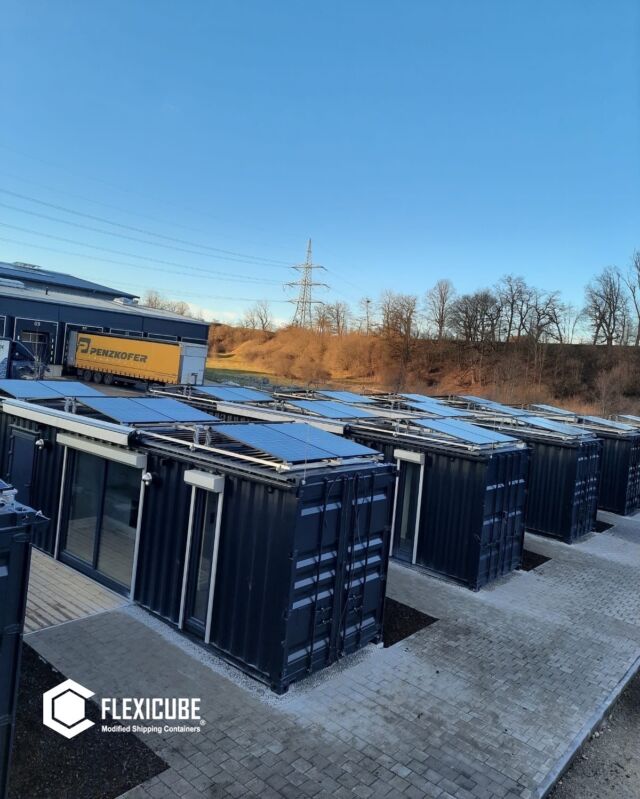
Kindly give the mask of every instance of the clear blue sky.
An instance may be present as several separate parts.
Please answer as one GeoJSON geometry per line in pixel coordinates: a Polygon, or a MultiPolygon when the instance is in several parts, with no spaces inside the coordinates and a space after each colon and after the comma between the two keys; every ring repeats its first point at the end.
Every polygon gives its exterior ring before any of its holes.
{"type": "Polygon", "coordinates": [[[507,271],[522,274],[540,287],[561,289],[568,299],[580,303],[586,278],[607,264],[626,265],[633,248],[640,248],[640,8],[637,0],[400,0],[326,0],[322,2],[239,0],[177,2],[165,0],[4,0],[0,33],[0,188],[39,200],[175,238],[284,262],[278,265],[233,261],[210,249],[187,254],[167,247],[194,248],[165,240],[162,248],[15,211],[6,205],[139,238],[147,236],[0,193],[0,222],[27,230],[0,226],[0,237],[26,243],[0,242],[0,259],[29,261],[91,277],[137,292],[152,287],[195,303],[222,319],[235,316],[255,297],[281,301],[273,309],[283,319],[292,312],[280,283],[291,278],[283,264],[303,260],[307,237],[313,237],[316,260],[330,268],[326,281],[341,292],[324,295],[353,301],[386,288],[422,294],[439,277],[449,277],[461,292],[492,283],[507,271]],[[30,230],[122,252],[121,256],[38,235],[30,230]],[[220,281],[200,269],[252,277],[254,282],[220,281]],[[146,267],[136,269],[95,260],[95,255],[146,267]],[[162,266],[154,273],[153,258],[191,267],[162,266]],[[34,244],[80,254],[73,256],[36,248],[34,244]]]}

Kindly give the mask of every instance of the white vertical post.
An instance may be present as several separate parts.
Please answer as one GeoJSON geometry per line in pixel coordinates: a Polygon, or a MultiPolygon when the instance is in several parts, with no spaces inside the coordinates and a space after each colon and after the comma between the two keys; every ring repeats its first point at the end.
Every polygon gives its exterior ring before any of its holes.
{"type": "Polygon", "coordinates": [[[190,563],[191,550],[196,494],[196,487],[192,486],[191,498],[188,525],[187,538],[183,574],[181,598],[178,625],[181,630],[184,625],[184,619],[188,578],[190,563]]]}
{"type": "Polygon", "coordinates": [[[139,502],[139,506],[137,518],[133,560],[130,591],[129,596],[132,601],[134,598],[137,576],[139,552],[144,503],[145,494],[147,489],[147,485],[141,477],[140,485],[139,502]]]}
{"type": "Polygon", "coordinates": [[[56,527],[56,531],[54,549],[54,560],[59,558],[61,531],[63,504],[63,500],[65,492],[65,484],[67,467],[68,453],[68,447],[65,446],[63,450],[63,458],[60,489],[56,527]]]}
{"type": "Polygon", "coordinates": [[[212,559],[211,570],[211,577],[209,590],[207,612],[205,628],[205,635],[204,639],[205,643],[210,644],[213,609],[216,581],[220,539],[222,515],[224,495],[224,488],[218,495],[218,500],[212,559]]]}
{"type": "Polygon", "coordinates": [[[416,514],[412,558],[412,564],[415,564],[417,559],[417,553],[418,541],[420,526],[421,511],[423,487],[424,479],[425,463],[423,462],[420,467],[419,485],[418,492],[416,514]]]}
{"type": "Polygon", "coordinates": [[[389,548],[389,556],[391,556],[393,552],[393,547],[395,531],[396,519],[397,504],[399,488],[400,462],[401,463],[400,459],[396,459],[396,463],[397,471],[395,479],[394,499],[393,504],[391,530],[389,548]]]}

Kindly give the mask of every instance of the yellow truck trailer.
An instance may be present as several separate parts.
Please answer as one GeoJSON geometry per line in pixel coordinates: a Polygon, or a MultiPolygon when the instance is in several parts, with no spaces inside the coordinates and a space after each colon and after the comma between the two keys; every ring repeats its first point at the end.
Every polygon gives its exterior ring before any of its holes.
{"type": "Polygon", "coordinates": [[[72,331],[69,337],[66,364],[85,380],[108,384],[115,382],[180,383],[198,385],[203,383],[207,351],[206,345],[183,342],[167,342],[149,339],[72,331]]]}

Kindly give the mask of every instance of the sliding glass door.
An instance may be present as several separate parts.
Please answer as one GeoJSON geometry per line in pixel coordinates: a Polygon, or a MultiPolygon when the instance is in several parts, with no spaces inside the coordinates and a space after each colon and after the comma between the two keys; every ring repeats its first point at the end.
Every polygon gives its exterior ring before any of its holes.
{"type": "Polygon", "coordinates": [[[128,593],[131,583],[140,493],[140,470],[112,461],[105,460],[85,452],[69,451],[71,463],[66,506],[66,513],[63,518],[62,560],[122,593],[128,593]]]}

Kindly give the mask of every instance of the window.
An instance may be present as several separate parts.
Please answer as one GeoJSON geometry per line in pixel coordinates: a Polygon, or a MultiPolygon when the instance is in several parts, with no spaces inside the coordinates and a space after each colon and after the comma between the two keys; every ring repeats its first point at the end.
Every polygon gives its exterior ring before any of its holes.
{"type": "Polygon", "coordinates": [[[130,588],[133,564],[140,491],[140,473],[138,469],[79,451],[69,454],[73,461],[70,476],[65,538],[62,559],[119,590],[130,588]]]}

